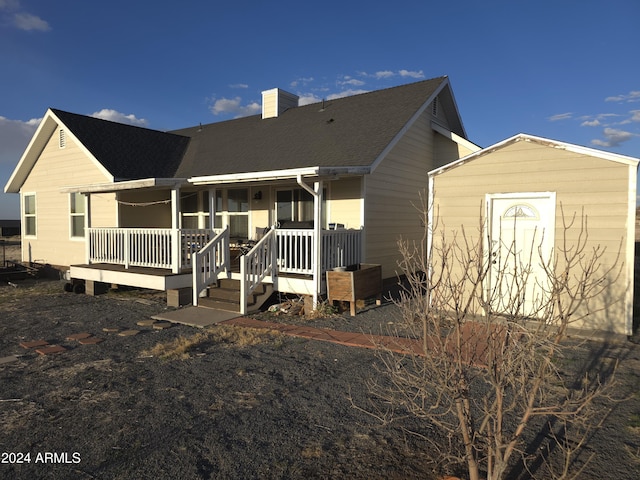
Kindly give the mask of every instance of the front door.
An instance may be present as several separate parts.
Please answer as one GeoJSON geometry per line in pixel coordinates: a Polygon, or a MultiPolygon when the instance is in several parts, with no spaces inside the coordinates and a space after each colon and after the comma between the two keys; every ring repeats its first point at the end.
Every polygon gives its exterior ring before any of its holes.
{"type": "Polygon", "coordinates": [[[549,292],[547,276],[543,265],[551,265],[551,256],[553,252],[555,225],[555,194],[548,192],[541,193],[489,195],[487,201],[491,221],[489,234],[490,276],[488,294],[493,312],[509,315],[539,316],[542,307],[547,301],[549,292]]]}

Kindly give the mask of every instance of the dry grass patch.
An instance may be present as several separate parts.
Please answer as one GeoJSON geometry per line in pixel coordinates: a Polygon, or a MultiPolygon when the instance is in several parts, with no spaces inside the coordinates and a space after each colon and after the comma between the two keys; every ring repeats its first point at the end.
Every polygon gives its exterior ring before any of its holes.
{"type": "Polygon", "coordinates": [[[201,351],[214,344],[222,344],[228,346],[251,346],[267,342],[281,343],[283,334],[274,330],[250,328],[224,325],[226,326],[214,326],[190,336],[181,336],[173,340],[157,344],[150,349],[141,352],[141,356],[152,356],[167,360],[184,360],[190,358],[192,353],[197,350],[201,351]]]}
{"type": "Polygon", "coordinates": [[[150,349],[142,351],[142,356],[149,356],[158,357],[162,359],[183,360],[191,357],[190,352],[197,348],[209,340],[209,335],[205,332],[201,332],[188,337],[182,336],[168,342],[159,343],[150,349]]]}
{"type": "Polygon", "coordinates": [[[275,330],[267,329],[260,329],[244,327],[224,325],[218,325],[207,328],[211,342],[237,346],[251,346],[267,342],[281,342],[283,338],[283,334],[275,330]]]}

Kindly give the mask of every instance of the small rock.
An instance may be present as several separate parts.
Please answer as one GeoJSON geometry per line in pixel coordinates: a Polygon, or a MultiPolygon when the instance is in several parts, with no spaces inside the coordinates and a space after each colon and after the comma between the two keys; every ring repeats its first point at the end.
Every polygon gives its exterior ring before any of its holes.
{"type": "Polygon", "coordinates": [[[136,335],[141,332],[138,330],[126,330],[121,332],[117,335],[125,337],[126,336],[132,336],[136,335]]]}
{"type": "Polygon", "coordinates": [[[171,323],[167,322],[157,322],[152,325],[153,327],[153,329],[160,330],[166,329],[171,327],[172,325],[171,323]]]}

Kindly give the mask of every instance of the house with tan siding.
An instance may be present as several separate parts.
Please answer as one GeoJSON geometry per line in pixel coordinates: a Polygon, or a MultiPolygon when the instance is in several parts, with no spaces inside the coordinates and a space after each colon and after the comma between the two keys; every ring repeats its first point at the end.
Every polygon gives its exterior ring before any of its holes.
{"type": "Polygon", "coordinates": [[[413,206],[428,183],[428,172],[480,149],[467,139],[448,77],[444,77],[299,107],[296,95],[277,89],[263,91],[263,114],[161,133],[50,108],[5,187],[5,192],[20,193],[23,260],[41,262],[66,268],[73,283],[84,282],[91,293],[111,283],[169,291],[169,303],[201,302],[201,298],[224,278],[239,282],[239,309],[244,312],[248,302],[258,289],[313,296],[314,302],[326,291],[325,274],[330,269],[367,263],[380,264],[383,278],[397,276],[397,238],[420,238],[423,226],[413,206]]]}
{"type": "MultiPolygon", "coordinates": [[[[557,272],[566,266],[564,251],[573,252],[578,248],[583,248],[581,265],[572,266],[571,277],[581,274],[581,267],[592,252],[599,251],[598,274],[605,274],[599,293],[590,301],[589,311],[578,312],[574,327],[629,335],[633,333],[634,268],[636,192],[638,159],[530,135],[520,134],[429,172],[431,215],[430,241],[432,245],[464,234],[469,242],[483,244],[487,262],[492,266],[505,265],[517,256],[524,264],[518,267],[531,271],[527,287],[520,291],[523,309],[535,310],[535,302],[545,295],[545,274],[543,264],[551,261],[557,272]]],[[[493,295],[491,308],[498,311],[508,304],[507,294],[493,295]]],[[[484,286],[488,299],[497,287],[490,271],[484,286]]]]}

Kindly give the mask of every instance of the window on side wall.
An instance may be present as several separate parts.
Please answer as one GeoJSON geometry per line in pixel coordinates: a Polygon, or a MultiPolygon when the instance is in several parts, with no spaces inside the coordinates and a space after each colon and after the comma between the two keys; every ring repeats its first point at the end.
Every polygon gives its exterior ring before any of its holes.
{"type": "Polygon", "coordinates": [[[27,236],[36,236],[36,198],[35,194],[23,194],[23,213],[24,235],[27,236]]]}
{"type": "Polygon", "coordinates": [[[202,191],[200,192],[185,192],[181,199],[182,225],[183,229],[209,229],[209,191],[202,191]]]}
{"type": "Polygon", "coordinates": [[[84,238],[85,234],[85,195],[78,193],[70,193],[70,230],[72,238],[84,238]]]}

